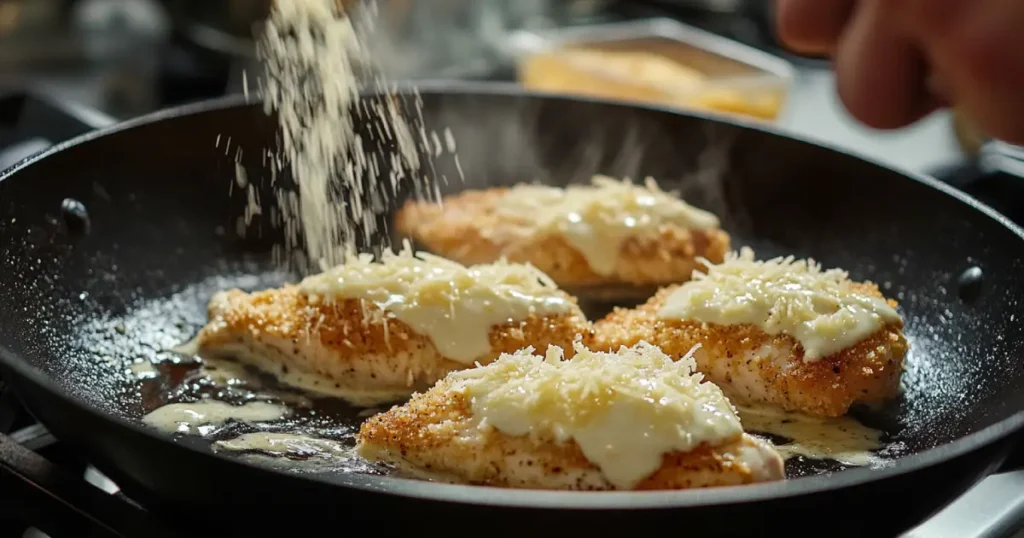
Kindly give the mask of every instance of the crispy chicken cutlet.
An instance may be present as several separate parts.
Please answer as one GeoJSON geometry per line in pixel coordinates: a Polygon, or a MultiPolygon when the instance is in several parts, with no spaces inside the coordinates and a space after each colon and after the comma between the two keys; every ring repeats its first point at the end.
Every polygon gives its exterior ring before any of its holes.
{"type": "Polygon", "coordinates": [[[350,400],[354,403],[368,405],[405,398],[418,389],[429,387],[449,372],[491,362],[503,352],[510,352],[529,345],[558,345],[568,347],[577,335],[589,336],[591,328],[573,298],[557,288],[543,273],[529,266],[502,262],[469,267],[407,249],[398,254],[386,253],[379,262],[365,255],[327,272],[309,277],[300,284],[253,293],[234,290],[217,293],[209,303],[209,322],[194,341],[197,354],[230,355],[278,376],[284,383],[350,400]]]}
{"type": "Polygon", "coordinates": [[[845,414],[854,402],[878,402],[896,395],[908,344],[902,331],[903,324],[894,301],[885,299],[874,284],[853,282],[843,270],[824,270],[812,260],[778,259],[757,262],[751,249],[743,249],[739,254],[731,253],[723,264],[711,265],[707,273],[695,273],[693,281],[662,289],[645,304],[635,309],[617,309],[595,325],[594,349],[613,349],[644,340],[661,347],[669,356],[680,357],[696,344],[702,345],[694,355],[698,369],[739,403],[766,403],[817,416],[835,417],[845,414]]]}
{"type": "Polygon", "coordinates": [[[532,348],[503,356],[488,366],[450,374],[426,393],[416,394],[408,403],[373,417],[363,424],[357,437],[359,454],[372,461],[387,462],[413,474],[446,481],[514,488],[569,490],[631,490],[676,489],[744,484],[784,478],[783,460],[771,445],[744,433],[737,415],[718,387],[694,373],[694,360],[687,354],[677,362],[646,342],[611,353],[595,353],[576,341],[574,358],[565,361],[562,348],[549,347],[545,356],[535,355],[532,348]]]}
{"type": "Polygon", "coordinates": [[[685,281],[697,266],[699,257],[718,262],[729,249],[729,235],[720,229],[718,219],[712,214],[689,205],[678,198],[659,189],[653,178],[640,185],[596,175],[592,184],[560,188],[522,184],[511,187],[469,191],[446,197],[441,205],[415,201],[408,202],[396,215],[396,229],[402,234],[412,238],[427,250],[464,263],[488,263],[503,257],[516,262],[530,262],[563,286],[576,288],[612,285],[654,286],[685,281]]]}

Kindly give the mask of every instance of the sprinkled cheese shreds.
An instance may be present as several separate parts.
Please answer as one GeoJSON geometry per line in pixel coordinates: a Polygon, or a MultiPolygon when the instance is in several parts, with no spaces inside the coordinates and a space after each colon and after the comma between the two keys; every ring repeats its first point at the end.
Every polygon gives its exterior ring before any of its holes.
{"type": "Polygon", "coordinates": [[[453,360],[469,364],[490,352],[490,332],[493,326],[523,321],[530,317],[563,314],[583,315],[572,298],[563,292],[543,273],[529,265],[500,262],[467,267],[430,254],[413,252],[407,241],[398,254],[386,250],[378,262],[369,253],[350,258],[347,262],[321,274],[308,277],[300,284],[300,289],[317,301],[332,301],[342,299],[358,299],[369,302],[431,339],[439,353],[453,360]]]}
{"type": "Polygon", "coordinates": [[[484,428],[492,427],[510,436],[530,436],[541,443],[575,441],[589,461],[599,467],[608,480],[619,488],[629,489],[661,467],[663,455],[673,452],[688,452],[703,444],[713,447],[738,439],[743,432],[735,411],[719,388],[696,373],[692,352],[675,362],[659,349],[645,342],[611,353],[595,352],[576,341],[574,358],[563,361],[563,349],[551,345],[543,357],[529,347],[514,354],[504,354],[495,362],[486,366],[449,374],[451,388],[470,399],[473,414],[484,428]]]}
{"type": "Polygon", "coordinates": [[[524,233],[536,235],[560,235],[585,257],[596,274],[606,275],[612,273],[615,269],[622,243],[630,237],[654,236],[666,224],[686,229],[718,227],[720,221],[712,214],[689,205],[679,198],[661,190],[653,178],[647,178],[642,186],[634,184],[628,179],[620,180],[596,174],[589,185],[573,185],[563,188],[524,184],[513,186],[499,204],[499,212],[509,218],[522,220],[524,233]]]}
{"type": "Polygon", "coordinates": [[[804,361],[812,361],[831,355],[849,347],[882,328],[886,324],[900,321],[899,313],[884,299],[864,292],[864,285],[851,281],[847,273],[839,269],[824,270],[814,260],[797,260],[792,256],[757,262],[751,249],[745,248],[738,253],[730,253],[722,264],[705,263],[710,269],[705,273],[695,271],[692,281],[682,285],[668,297],[658,314],[661,319],[683,319],[723,325],[755,325],[769,334],[788,334],[804,347],[804,361]]]}
{"type": "Polygon", "coordinates": [[[358,239],[368,240],[376,235],[379,217],[389,206],[401,182],[409,181],[418,198],[436,196],[436,190],[419,171],[421,164],[415,131],[402,113],[406,102],[388,95],[386,84],[373,70],[368,52],[351,17],[362,10],[347,12],[333,0],[292,0],[275,2],[256,51],[267,69],[263,93],[265,112],[278,114],[280,152],[273,165],[290,167],[298,192],[280,188],[277,199],[289,254],[304,241],[306,260],[313,268],[322,270],[342,262],[356,247],[358,239]],[[371,83],[382,95],[375,98],[362,98],[357,72],[371,73],[371,83]],[[390,177],[380,177],[388,170],[390,177]]]}

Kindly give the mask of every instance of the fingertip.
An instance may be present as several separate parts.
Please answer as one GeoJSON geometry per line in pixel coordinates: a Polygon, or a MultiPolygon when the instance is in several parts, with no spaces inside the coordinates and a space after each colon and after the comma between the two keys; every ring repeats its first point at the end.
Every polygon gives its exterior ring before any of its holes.
{"type": "Polygon", "coordinates": [[[841,33],[854,7],[854,0],[776,0],[776,30],[779,40],[788,48],[794,52],[808,54],[827,54],[833,51],[841,33]]]}
{"type": "Polygon", "coordinates": [[[1024,34],[1018,22],[1024,20],[1024,3],[1019,0],[997,0],[961,3],[954,0],[935,0],[939,9],[929,15],[923,11],[906,13],[908,20],[913,19],[914,34],[927,49],[937,76],[936,81],[944,93],[984,131],[991,136],[1016,143],[1024,140],[1024,66],[1020,59],[1020,51],[1024,49],[1024,34]]]}
{"type": "Polygon", "coordinates": [[[857,85],[844,82],[845,77],[840,77],[837,72],[836,83],[837,93],[842,104],[847,113],[860,123],[870,128],[886,130],[899,128],[905,126],[906,122],[902,121],[902,114],[898,115],[891,114],[883,107],[877,107],[868,99],[857,85]]]}
{"type": "Polygon", "coordinates": [[[806,35],[808,30],[807,23],[800,10],[801,0],[776,0],[775,24],[777,36],[786,47],[797,52],[804,52],[804,48],[809,46],[813,48],[814,44],[809,42],[806,35]]]}
{"type": "Polygon", "coordinates": [[[843,84],[837,73],[836,82],[836,91],[844,108],[854,119],[870,128],[881,130],[890,130],[902,128],[915,123],[947,105],[944,101],[938,98],[927,96],[906,106],[892,107],[872,95],[866,94],[855,84],[843,84]]]}
{"type": "Polygon", "coordinates": [[[869,127],[880,129],[896,129],[913,123],[939,107],[940,101],[925,89],[926,63],[922,54],[911,42],[887,24],[886,15],[877,4],[862,4],[839,41],[836,57],[836,90],[843,105],[852,116],[869,127]]]}

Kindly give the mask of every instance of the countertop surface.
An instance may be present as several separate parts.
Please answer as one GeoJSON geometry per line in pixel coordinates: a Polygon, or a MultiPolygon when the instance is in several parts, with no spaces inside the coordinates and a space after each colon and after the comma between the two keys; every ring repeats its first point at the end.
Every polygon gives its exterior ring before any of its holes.
{"type": "Polygon", "coordinates": [[[821,68],[799,68],[785,108],[779,120],[779,127],[901,168],[927,173],[932,170],[962,161],[965,157],[956,139],[949,111],[939,111],[909,127],[891,131],[874,130],[861,125],[846,112],[835,90],[835,76],[830,70],[821,68]]]}

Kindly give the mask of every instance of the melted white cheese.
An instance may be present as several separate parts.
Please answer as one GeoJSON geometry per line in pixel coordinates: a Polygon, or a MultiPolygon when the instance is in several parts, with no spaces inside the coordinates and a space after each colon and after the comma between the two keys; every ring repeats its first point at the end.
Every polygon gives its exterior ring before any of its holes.
{"type": "Polygon", "coordinates": [[[380,262],[366,254],[324,273],[306,278],[299,286],[313,299],[326,301],[356,299],[369,302],[428,338],[444,357],[470,365],[491,351],[490,332],[493,326],[524,321],[530,317],[572,313],[584,317],[577,305],[544,274],[531,266],[501,262],[467,267],[445,259],[424,253],[413,253],[407,243],[400,254],[385,252],[380,262]]]}
{"type": "Polygon", "coordinates": [[[688,452],[702,443],[715,446],[737,439],[743,432],[733,408],[719,388],[695,372],[695,362],[690,354],[675,362],[656,347],[642,342],[631,348],[622,348],[614,353],[592,352],[579,343],[575,344],[576,356],[570,360],[563,360],[562,348],[549,347],[546,356],[535,355],[532,348],[503,356],[490,365],[450,374],[451,387],[470,398],[472,412],[483,428],[492,427],[510,436],[530,436],[538,442],[576,442],[588,460],[598,467],[609,482],[622,489],[629,489],[660,468],[664,453],[688,452]]]}
{"type": "Polygon", "coordinates": [[[724,325],[755,325],[769,334],[787,334],[797,340],[804,349],[804,360],[810,362],[846,349],[889,323],[900,321],[900,315],[884,299],[868,295],[857,289],[846,272],[838,269],[823,270],[812,260],[796,260],[792,257],[755,261],[753,250],[744,247],[739,254],[730,253],[722,264],[713,265],[704,260],[709,269],[708,273],[694,272],[693,280],[682,285],[668,297],[658,314],[661,319],[682,319],[724,325]]]}
{"type": "Polygon", "coordinates": [[[261,402],[251,402],[239,407],[215,400],[203,400],[197,402],[168,404],[153,411],[143,417],[143,423],[167,433],[199,433],[205,435],[215,427],[224,424],[230,420],[250,422],[266,422],[280,419],[288,415],[288,409],[282,406],[261,402]]]}
{"type": "Polygon", "coordinates": [[[648,178],[644,185],[634,185],[628,180],[618,180],[597,174],[590,185],[573,185],[563,188],[523,184],[512,187],[499,203],[498,209],[508,220],[521,226],[524,233],[535,235],[557,235],[562,237],[585,258],[593,271],[600,275],[611,275],[614,271],[619,259],[621,246],[629,238],[655,235],[663,226],[670,225],[685,228],[713,228],[719,226],[719,220],[712,214],[689,205],[680,199],[661,190],[653,179],[648,178]]]}
{"type": "Polygon", "coordinates": [[[819,418],[766,406],[737,406],[744,429],[749,432],[773,434],[790,439],[788,443],[775,445],[776,449],[786,460],[797,455],[817,459],[831,459],[847,465],[862,466],[872,465],[880,462],[880,458],[871,452],[883,448],[880,430],[867,427],[850,417],[819,418]]]}
{"type": "Polygon", "coordinates": [[[147,360],[141,360],[141,361],[130,364],[129,369],[138,379],[143,380],[152,379],[159,376],[159,372],[153,364],[153,363],[147,360]]]}
{"type": "Polygon", "coordinates": [[[344,457],[351,457],[352,450],[336,441],[295,434],[272,432],[253,432],[231,439],[214,442],[214,450],[241,451],[257,451],[278,457],[319,458],[344,457]]]}

